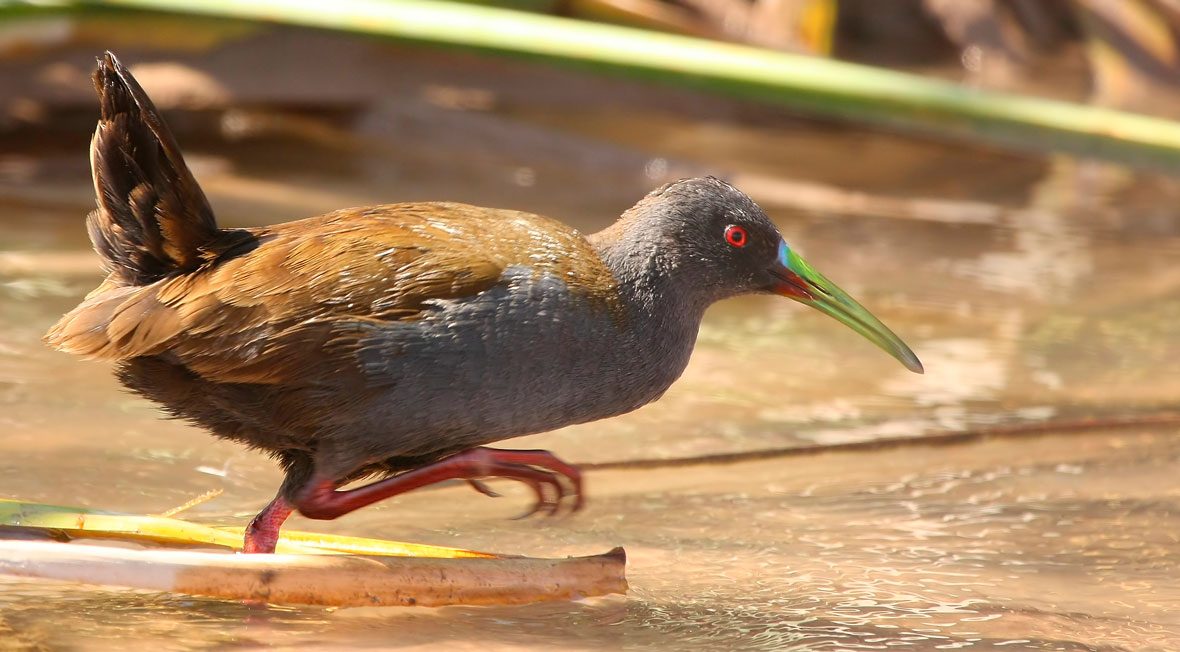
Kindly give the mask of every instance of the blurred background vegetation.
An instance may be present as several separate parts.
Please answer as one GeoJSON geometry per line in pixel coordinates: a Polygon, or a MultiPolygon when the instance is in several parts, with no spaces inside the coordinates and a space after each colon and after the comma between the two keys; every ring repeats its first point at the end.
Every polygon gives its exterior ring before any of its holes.
{"type": "MultiPolygon", "coordinates": [[[[461,4],[423,0],[342,0],[331,3],[273,0],[245,3],[222,0],[111,0],[28,2],[0,2],[0,56],[12,60],[73,45],[100,49],[139,47],[192,52],[241,48],[272,29],[251,20],[379,36],[462,49],[485,50],[595,67],[788,106],[813,115],[833,116],[1022,148],[1045,149],[1173,168],[1180,159],[1180,128],[1169,122],[985,92],[1004,91],[1172,117],[1177,106],[1178,63],[1176,41],[1180,4],[1171,0],[899,0],[885,4],[868,0],[488,0],[461,4]],[[864,66],[833,65],[834,60],[909,71],[921,76],[892,75],[864,66]],[[643,28],[648,32],[595,27],[549,16],[643,28]],[[759,48],[725,47],[725,42],[759,48]]],[[[71,102],[63,69],[41,89],[23,89],[11,83],[0,128],[40,121],[71,102]]],[[[221,101],[294,106],[305,102],[308,90],[271,83],[265,95],[235,89],[221,101]]],[[[164,105],[207,104],[213,99],[197,85],[164,105]]],[[[325,44],[300,49],[303,56],[319,57],[325,44]]],[[[317,79],[317,90],[333,93],[329,79],[317,79]]],[[[300,67],[299,53],[287,53],[291,66],[300,67]]]]}

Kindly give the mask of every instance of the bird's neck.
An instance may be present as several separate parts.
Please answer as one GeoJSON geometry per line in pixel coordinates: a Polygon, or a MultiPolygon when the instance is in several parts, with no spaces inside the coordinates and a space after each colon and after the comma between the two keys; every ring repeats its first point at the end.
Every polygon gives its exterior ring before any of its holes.
{"type": "Polygon", "coordinates": [[[713,297],[709,296],[693,283],[692,275],[683,273],[677,250],[658,233],[638,227],[634,221],[624,218],[609,227],[588,237],[588,241],[609,269],[618,284],[618,294],[628,305],[634,319],[649,322],[669,335],[683,331],[685,335],[694,339],[705,309],[713,302],[713,297]]]}
{"type": "Polygon", "coordinates": [[[617,285],[617,294],[624,306],[627,316],[617,347],[625,350],[631,371],[628,376],[633,382],[623,383],[629,393],[624,403],[630,410],[657,399],[684,372],[694,347],[703,313],[711,302],[691,282],[692,274],[683,274],[680,262],[675,257],[675,248],[650,231],[633,227],[625,217],[619,222],[589,237],[588,241],[613,275],[617,285]]]}

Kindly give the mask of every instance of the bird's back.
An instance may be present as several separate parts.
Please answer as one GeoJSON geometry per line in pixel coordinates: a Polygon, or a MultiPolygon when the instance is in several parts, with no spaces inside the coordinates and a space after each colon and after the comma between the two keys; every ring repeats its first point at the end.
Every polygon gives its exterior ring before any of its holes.
{"type": "Polygon", "coordinates": [[[508,282],[507,272],[560,278],[573,296],[612,314],[618,310],[613,276],[578,232],[554,221],[531,214],[448,203],[415,203],[342,210],[321,216],[252,230],[227,230],[203,253],[207,261],[194,271],[174,273],[146,285],[130,286],[107,283],[59,321],[47,337],[54,347],[79,355],[120,360],[163,353],[211,381],[271,384],[303,382],[330,358],[336,366],[322,373],[340,371],[355,347],[354,335],[372,324],[419,321],[449,305],[508,282]]]}

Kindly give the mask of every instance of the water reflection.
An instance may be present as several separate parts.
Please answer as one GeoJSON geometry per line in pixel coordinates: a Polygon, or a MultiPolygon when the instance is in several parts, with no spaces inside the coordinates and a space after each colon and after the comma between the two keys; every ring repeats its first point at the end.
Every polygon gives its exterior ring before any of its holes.
{"type": "Polygon", "coordinates": [[[1112,196],[1134,182],[1126,170],[1112,165],[1082,162],[1073,159],[1055,158],[1043,179],[1032,187],[1028,209],[1009,214],[1006,225],[1010,231],[1010,250],[988,251],[975,260],[956,262],[952,267],[958,273],[978,281],[982,287],[1009,293],[1019,293],[1040,303],[1068,303],[1074,296],[1074,290],[1095,271],[1091,242],[1097,219],[1112,196]]]}

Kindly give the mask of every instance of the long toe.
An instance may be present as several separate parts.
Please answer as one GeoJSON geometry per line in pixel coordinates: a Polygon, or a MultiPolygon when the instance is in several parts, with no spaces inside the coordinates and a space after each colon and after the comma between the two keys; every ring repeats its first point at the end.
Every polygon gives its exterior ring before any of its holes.
{"type": "MultiPolygon", "coordinates": [[[[563,461],[547,450],[508,450],[489,448],[476,449],[484,458],[489,476],[510,477],[505,471],[515,468],[526,467],[535,470],[545,470],[547,483],[551,482],[557,496],[556,501],[550,506],[548,501],[542,498],[538,500],[538,505],[524,517],[543,510],[552,516],[558,512],[560,502],[568,495],[574,495],[574,502],[570,513],[580,511],[585,504],[582,473],[577,467],[563,461]],[[560,478],[568,482],[572,490],[567,490],[560,478]]],[[[526,481],[518,476],[513,479],[526,481]]]]}

